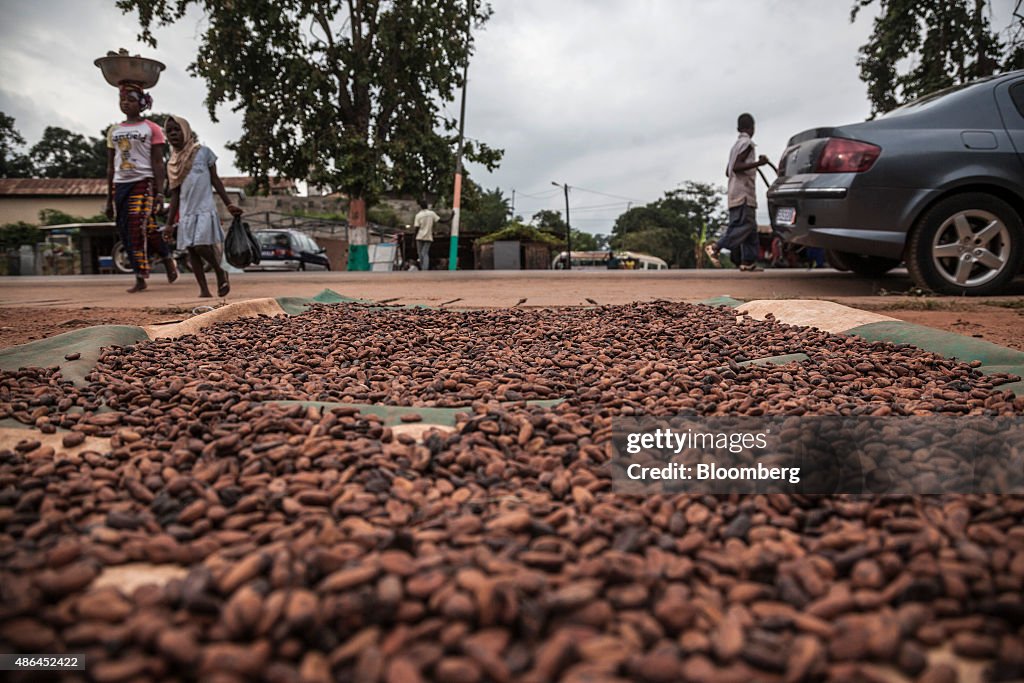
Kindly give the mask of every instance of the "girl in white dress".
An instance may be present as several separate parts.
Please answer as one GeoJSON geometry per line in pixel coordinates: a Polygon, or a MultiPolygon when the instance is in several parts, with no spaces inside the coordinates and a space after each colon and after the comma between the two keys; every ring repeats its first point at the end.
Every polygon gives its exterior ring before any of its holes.
{"type": "Polygon", "coordinates": [[[169,225],[177,228],[177,248],[187,250],[193,271],[200,287],[200,297],[211,297],[204,273],[204,262],[211,265],[217,276],[217,295],[224,298],[230,291],[228,276],[221,265],[218,247],[225,239],[213,196],[214,189],[233,216],[242,215],[242,210],[231,202],[216,171],[215,164],[217,158],[209,148],[199,143],[187,120],[179,116],[169,116],[163,128],[173,151],[167,167],[168,182],[171,192],[169,212],[169,225]]]}

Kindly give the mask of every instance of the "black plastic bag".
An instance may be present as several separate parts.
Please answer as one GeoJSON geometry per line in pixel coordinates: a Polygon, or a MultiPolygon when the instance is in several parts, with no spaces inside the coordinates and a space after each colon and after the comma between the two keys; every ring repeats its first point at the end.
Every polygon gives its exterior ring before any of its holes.
{"type": "Polygon", "coordinates": [[[230,265],[239,269],[259,264],[261,259],[261,252],[260,245],[251,233],[248,223],[242,222],[241,217],[235,216],[224,242],[225,258],[230,265]]]}

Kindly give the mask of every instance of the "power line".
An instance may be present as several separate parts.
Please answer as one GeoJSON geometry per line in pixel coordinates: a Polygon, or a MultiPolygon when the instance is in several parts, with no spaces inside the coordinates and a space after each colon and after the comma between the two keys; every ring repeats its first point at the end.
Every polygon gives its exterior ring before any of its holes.
{"type": "Polygon", "coordinates": [[[523,192],[515,188],[513,188],[517,195],[519,196],[537,199],[545,199],[555,195],[559,193],[558,189],[549,191],[541,192],[537,194],[531,194],[523,192]]]}
{"type": "Polygon", "coordinates": [[[632,202],[642,203],[644,201],[633,197],[629,197],[618,195],[597,191],[591,190],[573,185],[571,189],[585,192],[624,200],[632,202]]]}
{"type": "Polygon", "coordinates": [[[616,202],[618,203],[577,206],[572,206],[570,210],[576,211],[578,210],[583,211],[587,211],[607,209],[623,206],[628,206],[628,202],[616,202]]]}

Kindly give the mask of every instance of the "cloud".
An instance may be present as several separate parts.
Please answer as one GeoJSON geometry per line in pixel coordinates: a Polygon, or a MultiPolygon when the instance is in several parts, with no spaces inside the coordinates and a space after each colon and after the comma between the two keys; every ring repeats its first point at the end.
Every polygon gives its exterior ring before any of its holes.
{"type": "MultiPolygon", "coordinates": [[[[857,51],[870,31],[871,14],[849,23],[850,2],[810,0],[726,3],[697,0],[491,0],[495,15],[476,36],[476,51],[469,68],[466,135],[506,150],[501,167],[492,173],[471,165],[468,170],[478,183],[517,192],[517,210],[527,216],[542,208],[563,210],[564,199],[550,181],[650,202],[687,179],[722,184],[725,158],[734,139],[736,115],[747,110],[757,117],[759,150],[776,160],[791,135],[811,127],[863,120],[870,111],[856,65],[857,51]]],[[[223,175],[239,173],[225,144],[241,135],[241,115],[220,110],[215,124],[204,109],[205,83],[186,74],[204,28],[203,17],[194,11],[176,25],[156,30],[158,50],[138,43],[137,17],[121,15],[111,0],[69,0],[35,3],[1,0],[5,16],[0,35],[0,108],[16,117],[18,127],[30,145],[48,124],[94,135],[119,117],[114,90],[104,83],[92,61],[110,49],[125,48],[163,61],[168,67],[154,91],[155,109],[184,115],[220,159],[223,175]]],[[[582,229],[607,232],[624,205],[580,215],[582,229]]],[[[616,201],[580,190],[571,192],[573,205],[590,206],[616,201]]],[[[457,103],[444,107],[449,116],[458,116],[457,103]]]]}

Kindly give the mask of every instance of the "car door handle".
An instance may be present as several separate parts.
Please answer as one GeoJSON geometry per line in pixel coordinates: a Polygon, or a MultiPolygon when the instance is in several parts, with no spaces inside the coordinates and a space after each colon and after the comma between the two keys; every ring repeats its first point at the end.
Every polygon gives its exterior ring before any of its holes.
{"type": "Polygon", "coordinates": [[[995,134],[990,131],[965,131],[961,133],[962,141],[966,148],[986,150],[998,149],[998,142],[995,134]]]}

